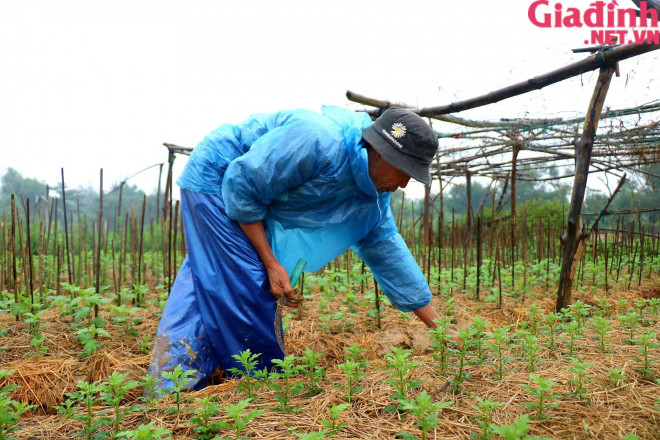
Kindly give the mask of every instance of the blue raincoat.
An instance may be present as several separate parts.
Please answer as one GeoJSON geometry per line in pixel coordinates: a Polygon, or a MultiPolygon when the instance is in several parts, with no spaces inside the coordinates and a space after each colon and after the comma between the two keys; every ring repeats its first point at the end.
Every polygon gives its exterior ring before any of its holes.
{"type": "Polygon", "coordinates": [[[206,379],[219,365],[225,370],[240,366],[231,356],[247,349],[260,354],[260,368],[271,367],[271,360],[284,357],[275,337],[274,320],[277,302],[270,292],[266,271],[251,243],[237,224],[263,221],[268,240],[277,259],[290,274],[299,258],[307,260],[307,271],[316,271],[350,247],[371,269],[382,290],[399,310],[409,312],[429,304],[431,294],[423,274],[396,228],[390,208],[390,193],[378,193],[369,177],[367,155],[360,132],[372,122],[367,115],[335,107],[324,107],[322,114],[301,110],[255,115],[239,125],[225,124],[208,135],[194,150],[178,182],[180,187],[188,254],[174,283],[157,332],[149,373],[157,376],[181,363],[183,368],[197,370],[196,388],[203,387],[206,379]]]}

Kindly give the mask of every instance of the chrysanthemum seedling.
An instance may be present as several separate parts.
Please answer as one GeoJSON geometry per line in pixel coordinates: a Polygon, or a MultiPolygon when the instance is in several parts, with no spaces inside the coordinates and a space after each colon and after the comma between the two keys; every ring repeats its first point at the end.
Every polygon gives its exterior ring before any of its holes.
{"type": "MultiPolygon", "coordinates": [[[[415,426],[419,426],[422,432],[421,440],[426,440],[430,430],[438,426],[439,420],[439,411],[452,405],[454,402],[439,402],[433,403],[432,398],[424,391],[414,400],[401,400],[402,409],[409,411],[418,418],[418,422],[415,426]]],[[[405,439],[417,438],[406,432],[397,433],[396,437],[401,437],[405,439]]]]}
{"type": "Polygon", "coordinates": [[[413,368],[422,364],[422,362],[412,361],[409,358],[412,353],[413,349],[404,349],[392,346],[391,351],[384,356],[388,363],[387,369],[393,378],[384,380],[395,389],[395,393],[390,396],[395,401],[406,399],[408,390],[420,387],[423,381],[419,380],[414,380],[410,378],[410,374],[413,368]]]}
{"type": "Polygon", "coordinates": [[[530,428],[528,415],[524,414],[514,420],[514,423],[510,425],[493,425],[492,429],[494,433],[501,436],[506,440],[552,440],[544,437],[529,436],[528,433],[530,428]]]}
{"type": "Polygon", "coordinates": [[[575,348],[575,344],[581,337],[584,330],[584,327],[580,325],[577,320],[573,320],[563,325],[563,328],[569,336],[568,345],[569,352],[569,356],[573,356],[575,348]]]}
{"type": "MultiPolygon", "coordinates": [[[[11,396],[12,392],[20,387],[16,385],[5,385],[0,391],[0,440],[14,438],[9,436],[20,429],[18,424],[22,415],[36,406],[31,405],[13,400],[11,396]]],[[[0,370],[0,380],[13,374],[14,370],[0,370]]]]}
{"type": "Polygon", "coordinates": [[[623,328],[629,332],[629,338],[624,342],[631,345],[635,343],[635,330],[641,327],[641,323],[639,315],[636,309],[631,308],[622,313],[617,316],[617,318],[623,328]]]}
{"type": "Polygon", "coordinates": [[[611,311],[612,305],[610,301],[607,297],[600,297],[596,298],[597,308],[595,309],[595,313],[599,316],[606,317],[610,315],[611,311]]]}
{"type": "Polygon", "coordinates": [[[338,366],[346,376],[346,401],[351,402],[353,401],[355,394],[363,390],[356,385],[362,377],[366,374],[365,370],[360,363],[351,360],[347,357],[344,363],[338,365],[338,366]]]}
{"type": "Polygon", "coordinates": [[[294,435],[299,438],[297,439],[304,440],[323,440],[327,438],[329,433],[327,429],[325,429],[317,432],[299,433],[295,432],[294,435]]]}
{"type": "MultiPolygon", "coordinates": [[[[251,399],[244,399],[235,404],[228,404],[224,409],[229,417],[231,418],[233,423],[219,422],[219,427],[224,428],[231,429],[234,433],[236,440],[242,440],[248,437],[241,437],[242,432],[246,429],[250,422],[259,417],[265,412],[262,410],[258,410],[246,411],[249,404],[251,403],[251,399]]],[[[220,440],[229,440],[224,438],[219,439],[220,440]]]]}
{"type": "Polygon", "coordinates": [[[194,425],[193,430],[198,434],[197,438],[201,440],[207,440],[213,438],[216,432],[223,428],[220,422],[214,422],[210,419],[219,413],[220,408],[220,404],[217,402],[215,393],[202,398],[195,398],[195,402],[200,405],[194,412],[195,416],[189,420],[194,425]]]}
{"type": "Polygon", "coordinates": [[[483,399],[477,395],[475,397],[479,405],[472,407],[479,412],[479,417],[477,421],[478,426],[482,429],[482,433],[473,435],[473,438],[480,440],[489,440],[492,436],[493,433],[492,428],[492,421],[495,410],[499,407],[504,405],[506,403],[493,401],[491,398],[483,399]]]}
{"type": "Polygon", "coordinates": [[[100,396],[103,404],[111,407],[113,413],[111,438],[117,438],[119,431],[119,426],[122,419],[136,409],[135,406],[129,406],[120,410],[120,403],[125,399],[125,395],[130,391],[136,388],[140,384],[136,381],[132,380],[127,380],[128,373],[121,374],[117,372],[113,372],[108,378],[107,382],[101,384],[100,389],[100,396]]]}
{"type": "Polygon", "coordinates": [[[524,406],[535,411],[536,411],[536,418],[540,420],[549,419],[549,415],[545,413],[545,410],[555,408],[559,405],[549,402],[560,397],[558,394],[550,394],[550,391],[557,381],[551,379],[547,379],[530,373],[529,379],[536,384],[536,387],[528,385],[521,385],[523,389],[530,393],[534,397],[536,398],[536,402],[523,403],[524,406]]]}
{"type": "Polygon", "coordinates": [[[623,374],[623,370],[621,369],[612,369],[607,372],[611,385],[615,387],[620,385],[620,383],[626,380],[627,376],[623,374]]]}
{"type": "Polygon", "coordinates": [[[536,304],[531,304],[526,310],[529,318],[530,330],[533,336],[538,337],[541,324],[543,316],[543,310],[536,304]]]}
{"type": "Polygon", "coordinates": [[[307,377],[307,385],[306,383],[307,392],[304,394],[309,397],[318,394],[324,389],[319,385],[325,377],[325,367],[319,366],[319,361],[323,354],[312,350],[311,348],[307,347],[303,356],[298,358],[302,363],[301,368],[302,374],[307,377]]]}
{"type": "Polygon", "coordinates": [[[468,322],[468,328],[472,333],[472,337],[473,345],[476,350],[477,358],[475,361],[475,364],[480,365],[484,362],[484,353],[483,344],[485,337],[485,330],[489,327],[490,323],[478,316],[475,316],[469,324],[468,322]]]}
{"type": "Polygon", "coordinates": [[[612,330],[610,327],[611,321],[603,316],[598,315],[593,318],[592,322],[594,327],[594,330],[598,337],[599,344],[598,345],[599,349],[603,352],[607,352],[607,333],[612,330]]]}
{"type": "Polygon", "coordinates": [[[155,421],[152,422],[138,426],[135,430],[126,431],[122,431],[120,434],[121,438],[131,439],[136,440],[170,440],[171,431],[163,428],[155,428],[155,421]]]}
{"type": "Polygon", "coordinates": [[[567,379],[575,386],[573,393],[568,394],[580,400],[586,401],[590,405],[592,400],[586,395],[588,391],[583,387],[586,383],[590,382],[587,378],[587,368],[591,367],[595,363],[588,363],[582,362],[577,358],[569,358],[572,365],[568,370],[575,374],[575,377],[567,379]]]}
{"type": "Polygon", "coordinates": [[[532,335],[532,333],[524,329],[520,329],[516,334],[516,341],[522,351],[522,357],[527,361],[527,372],[535,372],[537,363],[541,361],[537,356],[540,350],[540,347],[538,343],[538,338],[532,335]]]}
{"type": "Polygon", "coordinates": [[[508,347],[510,338],[509,333],[511,327],[510,325],[493,329],[493,332],[488,334],[490,339],[487,343],[493,353],[495,368],[496,366],[496,375],[495,379],[502,380],[505,369],[504,368],[505,364],[512,360],[512,356],[505,355],[505,351],[508,347]]]}
{"type": "Polygon", "coordinates": [[[438,363],[440,374],[444,374],[447,369],[448,356],[449,352],[447,345],[451,337],[446,333],[450,327],[450,321],[448,317],[444,317],[439,319],[435,320],[436,327],[430,330],[431,340],[432,338],[433,357],[438,363]]]}
{"type": "Polygon", "coordinates": [[[259,353],[252,354],[249,348],[232,357],[241,364],[242,369],[236,368],[229,368],[227,371],[242,378],[241,379],[237,387],[246,394],[247,398],[253,399],[258,396],[254,391],[259,385],[258,379],[267,378],[267,370],[265,366],[263,370],[257,370],[259,353]]]}
{"type": "Polygon", "coordinates": [[[580,326],[584,326],[589,315],[592,307],[585,303],[579,300],[574,303],[568,306],[569,311],[573,314],[580,326]]]}
{"type": "Polygon", "coordinates": [[[141,382],[140,384],[143,388],[143,396],[139,399],[143,402],[148,403],[152,403],[156,397],[159,391],[159,382],[157,378],[152,375],[148,374],[140,378],[141,382]]]}
{"type": "Polygon", "coordinates": [[[172,382],[172,387],[162,389],[163,392],[171,394],[175,397],[176,407],[175,411],[177,415],[177,422],[181,410],[182,394],[194,381],[194,377],[197,373],[197,371],[192,369],[184,370],[181,365],[177,365],[172,372],[162,372],[161,375],[163,378],[172,382]]]}
{"type": "Polygon", "coordinates": [[[331,434],[335,434],[341,431],[344,427],[348,426],[348,423],[338,421],[340,416],[343,411],[350,407],[351,404],[345,403],[343,404],[335,404],[331,407],[326,409],[330,416],[332,420],[322,420],[321,423],[327,428],[327,432],[331,434]]]}
{"type": "Polygon", "coordinates": [[[548,344],[549,348],[555,347],[555,337],[557,329],[557,324],[560,320],[558,315],[553,312],[548,314],[544,316],[543,321],[543,327],[545,334],[549,337],[548,344]]]}
{"type": "MultiPolygon", "coordinates": [[[[101,384],[97,382],[91,383],[84,381],[78,381],[77,390],[68,394],[68,398],[74,402],[81,402],[85,407],[85,412],[81,414],[74,413],[71,417],[72,419],[83,423],[83,431],[82,436],[86,437],[88,440],[92,440],[95,436],[95,432],[101,427],[108,423],[106,419],[95,420],[93,409],[100,401],[98,394],[102,388],[101,384]]],[[[103,438],[108,436],[107,431],[105,435],[97,433],[97,437],[103,438]]]]}
{"type": "Polygon", "coordinates": [[[634,360],[641,363],[642,367],[641,371],[644,379],[653,379],[653,372],[650,368],[651,364],[655,362],[655,359],[650,356],[650,350],[660,347],[660,343],[658,343],[655,332],[650,329],[646,329],[641,335],[639,335],[637,340],[635,340],[635,344],[638,345],[637,352],[643,357],[639,358],[634,358],[634,360]]]}
{"type": "Polygon", "coordinates": [[[293,380],[300,371],[300,366],[295,364],[296,356],[292,354],[280,359],[273,359],[272,362],[276,367],[269,375],[270,381],[269,386],[278,392],[275,397],[281,405],[279,409],[286,411],[294,411],[298,408],[293,408],[288,405],[294,395],[301,391],[302,384],[298,381],[293,380]]]}
{"type": "Polygon", "coordinates": [[[463,343],[459,346],[454,340],[450,340],[450,350],[458,359],[456,370],[456,374],[451,382],[452,387],[455,391],[459,391],[463,382],[471,377],[465,370],[466,358],[468,350],[472,347],[473,343],[471,336],[472,336],[472,332],[467,329],[460,329],[457,331],[459,340],[463,343]]]}

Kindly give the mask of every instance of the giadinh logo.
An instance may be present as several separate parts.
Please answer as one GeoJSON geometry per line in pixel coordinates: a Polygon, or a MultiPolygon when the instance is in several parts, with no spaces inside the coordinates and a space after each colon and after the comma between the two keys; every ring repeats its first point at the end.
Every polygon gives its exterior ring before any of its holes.
{"type": "Polygon", "coordinates": [[[392,126],[392,130],[391,132],[392,136],[393,136],[398,139],[403,137],[406,133],[406,127],[401,123],[394,123],[392,126]]]}
{"type": "Polygon", "coordinates": [[[543,28],[590,28],[590,37],[584,40],[584,44],[660,44],[660,30],[658,30],[658,17],[660,13],[654,1],[650,7],[646,1],[639,1],[639,9],[620,7],[617,0],[591,2],[588,7],[580,6],[582,2],[574,1],[581,7],[569,7],[556,1],[552,6],[549,0],[535,0],[530,5],[528,11],[528,18],[533,25],[543,28]]]}

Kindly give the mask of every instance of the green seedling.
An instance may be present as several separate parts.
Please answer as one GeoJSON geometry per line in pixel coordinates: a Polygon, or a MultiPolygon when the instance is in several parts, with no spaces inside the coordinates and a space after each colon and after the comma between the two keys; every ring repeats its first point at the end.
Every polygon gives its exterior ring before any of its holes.
{"type": "Polygon", "coordinates": [[[516,333],[517,342],[522,350],[522,355],[527,362],[527,371],[531,373],[536,370],[536,364],[542,360],[537,357],[540,350],[537,337],[532,335],[528,330],[522,329],[516,333]]]}
{"type": "Polygon", "coordinates": [[[625,343],[630,344],[634,344],[635,338],[635,330],[641,327],[640,322],[640,317],[635,309],[628,309],[625,313],[619,314],[617,318],[623,328],[629,332],[629,339],[626,340],[625,343]]]}
{"type": "Polygon", "coordinates": [[[344,363],[338,365],[338,366],[346,376],[347,383],[346,384],[346,401],[352,402],[356,393],[360,392],[363,388],[357,387],[357,384],[362,377],[366,374],[360,363],[351,360],[347,358],[344,363]]]}
{"type": "Polygon", "coordinates": [[[410,375],[413,368],[422,364],[422,362],[411,361],[409,358],[413,351],[412,348],[408,350],[392,346],[390,352],[385,355],[387,363],[387,369],[393,378],[384,380],[395,389],[395,393],[390,396],[393,400],[398,401],[407,399],[407,391],[415,388],[419,388],[423,382],[422,380],[411,380],[410,375]]]}
{"type": "Polygon", "coordinates": [[[447,367],[449,350],[448,349],[448,343],[451,337],[446,333],[450,327],[450,321],[448,317],[444,317],[439,319],[435,320],[436,327],[430,330],[430,335],[432,340],[433,356],[438,363],[440,374],[445,374],[447,367]]]}
{"type": "Polygon", "coordinates": [[[583,387],[588,382],[586,369],[594,365],[591,363],[586,363],[582,362],[577,358],[571,358],[570,361],[573,366],[568,369],[576,376],[567,380],[575,386],[574,391],[569,395],[578,399],[586,401],[590,405],[592,400],[586,395],[588,391],[583,387]]]}
{"type": "Polygon", "coordinates": [[[318,432],[300,433],[294,433],[299,439],[304,440],[322,440],[327,438],[328,434],[328,430],[324,429],[324,430],[318,432]]]}
{"type": "Polygon", "coordinates": [[[493,433],[492,428],[492,421],[495,410],[503,405],[505,403],[493,401],[491,398],[483,399],[476,395],[475,397],[479,405],[472,407],[479,412],[479,418],[477,421],[478,426],[483,430],[480,434],[474,434],[473,437],[479,440],[489,440],[492,436],[493,433]]]}
{"type": "Polygon", "coordinates": [[[620,385],[619,384],[627,379],[627,375],[623,375],[623,370],[621,369],[612,369],[607,372],[611,385],[615,387],[620,385]]]}
{"type": "Polygon", "coordinates": [[[561,396],[555,394],[550,394],[550,391],[557,381],[551,379],[547,379],[530,373],[530,378],[536,385],[536,387],[528,385],[521,385],[523,389],[530,393],[534,397],[536,398],[536,402],[523,403],[524,406],[535,411],[536,411],[536,418],[540,420],[549,419],[549,415],[545,413],[545,410],[556,408],[559,405],[549,402],[561,396]]]}
{"type": "Polygon", "coordinates": [[[610,315],[612,306],[608,298],[604,297],[599,297],[596,299],[597,305],[599,307],[596,308],[595,313],[599,316],[606,317],[610,315]]]}
{"type": "Polygon", "coordinates": [[[607,350],[607,333],[611,330],[610,327],[611,321],[603,316],[597,315],[593,317],[593,321],[594,330],[598,337],[599,344],[598,346],[601,351],[605,353],[607,350]]]}
{"type": "Polygon", "coordinates": [[[148,374],[141,377],[141,384],[144,390],[143,395],[140,400],[146,403],[152,403],[157,396],[159,389],[159,383],[158,379],[154,376],[148,374]]]}
{"type": "Polygon", "coordinates": [[[504,365],[512,360],[512,357],[504,354],[506,349],[509,345],[509,332],[511,325],[498,328],[496,328],[488,335],[490,339],[487,343],[491,350],[495,359],[496,373],[495,379],[502,380],[504,372],[504,365]]]}
{"type": "Polygon", "coordinates": [[[76,435],[87,438],[89,440],[108,437],[109,433],[105,432],[101,432],[94,434],[99,428],[107,424],[108,420],[104,419],[95,420],[93,411],[93,407],[100,403],[100,399],[98,395],[102,388],[101,384],[97,382],[91,383],[84,381],[78,381],[77,390],[67,395],[69,399],[76,403],[81,402],[85,407],[85,412],[78,414],[74,413],[71,417],[72,419],[83,423],[83,432],[76,435]]]}
{"type": "MultiPolygon", "coordinates": [[[[219,422],[219,426],[222,428],[231,429],[235,436],[235,440],[241,440],[249,438],[247,437],[242,437],[241,433],[246,429],[250,422],[262,415],[265,411],[259,410],[246,411],[247,407],[251,403],[251,399],[244,399],[235,404],[230,404],[226,405],[225,409],[227,416],[231,419],[233,423],[219,422]]],[[[220,440],[230,440],[226,438],[219,439],[220,440]]]]}
{"type": "Polygon", "coordinates": [[[462,345],[458,345],[455,341],[450,340],[450,350],[458,359],[458,365],[456,369],[456,374],[451,382],[452,387],[455,391],[459,391],[463,382],[469,379],[470,375],[465,372],[466,357],[469,349],[472,348],[473,342],[471,337],[473,333],[469,330],[465,329],[459,329],[457,333],[462,345]]]}
{"type": "Polygon", "coordinates": [[[112,314],[111,318],[114,324],[122,327],[123,334],[134,336],[138,336],[138,331],[133,327],[145,319],[142,317],[131,317],[131,315],[139,311],[140,309],[136,307],[128,307],[124,304],[119,306],[110,304],[107,307],[112,314]]]}
{"type": "Polygon", "coordinates": [[[475,316],[469,324],[468,322],[468,328],[472,333],[472,341],[477,353],[477,358],[475,364],[479,365],[483,363],[484,359],[484,351],[483,347],[486,333],[485,332],[486,328],[491,324],[488,321],[481,318],[479,316],[475,316]]]}
{"type": "Polygon", "coordinates": [[[258,362],[257,358],[261,355],[251,353],[250,349],[246,349],[237,355],[231,355],[235,360],[241,364],[242,369],[236,368],[229,368],[227,371],[242,378],[241,379],[237,387],[246,394],[247,398],[252,399],[258,396],[255,390],[258,388],[259,384],[258,380],[266,378],[268,373],[266,367],[261,370],[256,369],[258,362]]]}
{"type": "Polygon", "coordinates": [[[270,380],[269,386],[278,392],[275,395],[275,397],[281,405],[279,409],[286,411],[294,411],[298,408],[293,408],[288,405],[294,395],[301,391],[303,385],[298,381],[292,381],[300,371],[300,366],[295,365],[296,356],[292,354],[282,359],[273,359],[272,362],[277,368],[272,371],[269,376],[270,380]]]}
{"type": "Polygon", "coordinates": [[[172,386],[169,388],[164,388],[160,391],[175,396],[176,407],[175,412],[177,416],[177,422],[181,410],[182,394],[195,380],[194,376],[198,373],[194,369],[184,370],[181,365],[177,365],[173,371],[168,372],[166,371],[161,373],[161,377],[172,382],[172,386]]]}
{"type": "Polygon", "coordinates": [[[340,405],[335,404],[331,407],[326,409],[330,416],[332,420],[322,420],[321,423],[327,428],[327,432],[331,434],[335,434],[341,431],[345,427],[349,424],[345,422],[338,422],[341,413],[345,410],[350,407],[350,403],[338,404],[340,405]]]}
{"type": "MultiPolygon", "coordinates": [[[[401,400],[402,409],[409,411],[418,418],[418,422],[415,426],[419,426],[422,432],[421,440],[426,440],[428,435],[429,430],[437,427],[439,422],[439,411],[452,405],[454,402],[441,402],[433,403],[432,399],[424,390],[415,400],[401,400]]],[[[400,437],[406,439],[412,439],[416,437],[406,432],[396,433],[396,437],[400,437]]]]}
{"type": "Polygon", "coordinates": [[[319,366],[319,361],[323,355],[322,353],[314,352],[311,348],[307,347],[305,350],[304,356],[298,358],[302,363],[301,368],[301,372],[307,379],[307,386],[306,384],[307,391],[304,396],[310,397],[316,395],[324,389],[319,385],[325,377],[325,367],[319,366]]]}
{"type": "Polygon", "coordinates": [[[543,328],[548,336],[549,337],[548,346],[553,348],[555,345],[555,339],[557,324],[560,320],[558,315],[555,313],[549,313],[543,317],[543,328]]]}
{"type": "Polygon", "coordinates": [[[580,326],[584,326],[586,324],[586,320],[590,314],[591,306],[579,300],[573,304],[568,306],[569,313],[572,314],[577,321],[580,326]]]}
{"type": "Polygon", "coordinates": [[[515,419],[513,424],[509,425],[493,425],[492,428],[493,433],[501,436],[506,440],[552,440],[547,438],[526,435],[530,430],[529,415],[525,414],[515,419]]]}
{"type": "MultiPolygon", "coordinates": [[[[18,424],[22,415],[36,406],[16,401],[11,397],[12,392],[20,387],[17,385],[5,385],[0,391],[0,440],[7,440],[11,438],[10,435],[21,429],[18,424]]],[[[0,381],[6,377],[10,376],[15,372],[12,370],[0,370],[0,381]]]]}
{"type": "Polygon", "coordinates": [[[216,400],[216,394],[212,394],[202,398],[195,398],[195,402],[201,406],[194,411],[195,417],[191,418],[189,422],[194,425],[193,429],[197,434],[197,438],[201,440],[207,440],[212,439],[217,431],[223,428],[220,422],[212,422],[211,418],[218,414],[221,405],[216,400]]]}
{"type": "Polygon", "coordinates": [[[137,440],[172,440],[169,436],[172,432],[168,430],[163,428],[158,428],[154,427],[155,421],[153,421],[148,424],[144,424],[139,426],[134,430],[128,431],[122,431],[119,435],[120,438],[123,438],[137,440]]]}
{"type": "Polygon", "coordinates": [[[584,329],[577,320],[573,320],[563,326],[564,329],[569,336],[568,346],[569,350],[569,355],[573,356],[575,348],[575,343],[580,339],[584,329]]]}
{"type": "Polygon", "coordinates": [[[649,367],[656,361],[650,355],[650,350],[660,347],[660,343],[658,343],[655,332],[650,329],[645,330],[634,343],[638,345],[637,352],[643,357],[639,358],[634,358],[634,360],[642,364],[642,368],[641,370],[642,374],[645,379],[653,379],[653,372],[649,367]]]}
{"type": "MultiPolygon", "coordinates": [[[[87,357],[91,356],[98,348],[104,346],[99,344],[98,337],[101,336],[112,339],[112,336],[101,326],[97,326],[94,322],[87,327],[79,329],[75,334],[79,340],[83,348],[83,352],[78,356],[87,357]]],[[[100,316],[96,321],[101,320],[100,316]]]]}
{"type": "Polygon", "coordinates": [[[117,438],[119,431],[119,426],[122,419],[136,409],[135,405],[120,409],[120,405],[128,392],[136,388],[140,384],[136,381],[132,380],[127,380],[128,373],[121,374],[114,372],[108,377],[108,381],[100,385],[100,396],[103,404],[111,407],[113,413],[111,438],[117,438]]]}
{"type": "Polygon", "coordinates": [[[529,317],[530,326],[533,336],[538,337],[544,311],[539,306],[535,304],[531,304],[526,310],[529,317]]]}

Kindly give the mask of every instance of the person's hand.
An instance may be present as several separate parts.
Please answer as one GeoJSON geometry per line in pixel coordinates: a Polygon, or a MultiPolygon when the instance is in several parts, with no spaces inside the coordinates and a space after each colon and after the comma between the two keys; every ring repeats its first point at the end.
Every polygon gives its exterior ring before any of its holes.
{"type": "Polygon", "coordinates": [[[464,348],[463,347],[463,342],[461,338],[459,336],[458,332],[453,329],[449,328],[445,331],[445,335],[449,335],[450,340],[455,343],[458,347],[460,349],[464,348]]]}
{"type": "Polygon", "coordinates": [[[299,290],[294,290],[291,285],[289,275],[282,265],[278,263],[274,263],[266,268],[270,284],[271,293],[278,301],[284,294],[288,298],[284,304],[289,307],[296,308],[301,305],[303,298],[299,294],[299,290]]]}

